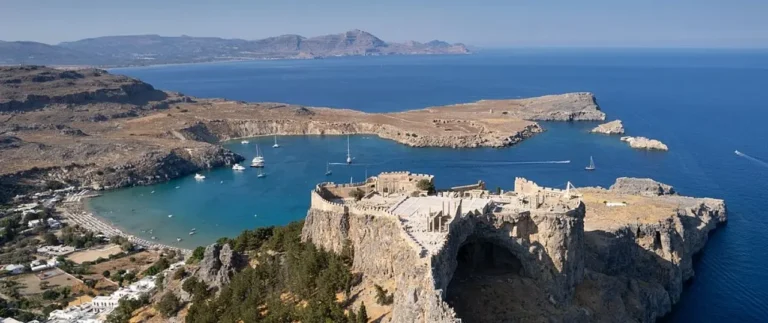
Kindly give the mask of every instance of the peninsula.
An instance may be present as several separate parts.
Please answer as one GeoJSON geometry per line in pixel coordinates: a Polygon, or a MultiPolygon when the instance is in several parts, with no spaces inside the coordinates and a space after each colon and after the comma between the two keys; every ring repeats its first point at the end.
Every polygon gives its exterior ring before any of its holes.
{"type": "Polygon", "coordinates": [[[604,120],[605,116],[591,93],[574,93],[513,100],[483,100],[478,102],[391,113],[367,113],[354,110],[310,107],[276,103],[250,103],[216,99],[199,99],[177,93],[158,90],[141,81],[95,69],[61,70],[38,66],[0,67],[0,201],[62,183],[95,189],[101,189],[150,184],[193,173],[202,169],[232,164],[244,160],[240,156],[220,146],[220,141],[263,135],[324,135],[371,134],[416,147],[501,147],[513,145],[544,130],[535,120],[565,121],[604,120]]]}

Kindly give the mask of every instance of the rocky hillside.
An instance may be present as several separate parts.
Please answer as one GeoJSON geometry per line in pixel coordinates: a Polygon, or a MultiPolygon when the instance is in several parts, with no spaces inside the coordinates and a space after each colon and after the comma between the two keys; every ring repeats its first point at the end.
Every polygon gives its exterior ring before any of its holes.
{"type": "Polygon", "coordinates": [[[415,42],[397,43],[388,43],[367,32],[359,30],[352,30],[342,33],[307,38],[299,35],[285,35],[257,40],[229,39],[213,37],[192,37],[188,36],[172,37],[153,35],[110,36],[86,39],[54,45],[31,42],[0,42],[0,64],[92,65],[145,65],[158,64],[277,58],[315,58],[335,56],[366,55],[460,54],[466,54],[470,51],[462,44],[451,44],[437,40],[424,43],[415,42]]]}
{"type": "Polygon", "coordinates": [[[96,103],[122,103],[143,106],[153,102],[161,102],[169,97],[162,91],[156,90],[149,84],[128,77],[110,74],[102,70],[93,69],[75,70],[56,70],[39,66],[23,66],[21,67],[0,67],[0,113],[33,110],[55,105],[75,106],[96,103]]]}

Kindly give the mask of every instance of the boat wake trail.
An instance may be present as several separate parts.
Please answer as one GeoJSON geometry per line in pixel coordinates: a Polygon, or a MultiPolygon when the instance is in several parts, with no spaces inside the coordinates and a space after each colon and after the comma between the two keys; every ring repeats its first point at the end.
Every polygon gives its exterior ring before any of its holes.
{"type": "Polygon", "coordinates": [[[494,166],[517,165],[540,164],[568,164],[572,161],[568,160],[563,160],[559,161],[475,161],[457,162],[452,164],[458,165],[481,166],[494,166]]]}
{"type": "Polygon", "coordinates": [[[735,153],[737,155],[744,158],[756,163],[764,167],[768,168],[768,162],[762,160],[748,155],[736,150],[735,153]]]}

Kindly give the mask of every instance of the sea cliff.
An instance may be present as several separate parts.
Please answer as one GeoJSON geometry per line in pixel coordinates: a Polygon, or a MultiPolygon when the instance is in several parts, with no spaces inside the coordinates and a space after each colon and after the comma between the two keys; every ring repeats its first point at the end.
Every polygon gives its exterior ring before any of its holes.
{"type": "MultiPolygon", "coordinates": [[[[485,213],[472,213],[449,220],[443,239],[434,250],[422,235],[409,226],[406,215],[398,215],[398,206],[406,202],[397,202],[385,212],[362,209],[354,202],[331,202],[320,194],[313,194],[312,206],[307,214],[301,239],[339,253],[347,243],[354,249],[353,270],[361,272],[374,285],[394,280],[396,288],[389,322],[454,322],[459,318],[467,322],[530,321],[581,322],[596,321],[652,322],[665,315],[680,298],[684,282],[693,276],[692,257],[704,247],[709,232],[727,220],[725,205],[722,200],[671,195],[674,191],[670,186],[645,179],[621,178],[612,189],[590,188],[578,189],[578,204],[571,204],[565,213],[534,209],[522,212],[507,212],[508,205],[491,207],[485,213]],[[624,205],[609,206],[611,200],[623,200],[624,205]]],[[[509,205],[509,198],[543,201],[535,192],[544,192],[552,199],[558,191],[536,187],[531,192],[519,187],[530,182],[519,181],[515,187],[515,195],[495,195],[477,192],[493,204],[509,205]]],[[[375,196],[377,192],[368,190],[367,196],[375,196]]]]}

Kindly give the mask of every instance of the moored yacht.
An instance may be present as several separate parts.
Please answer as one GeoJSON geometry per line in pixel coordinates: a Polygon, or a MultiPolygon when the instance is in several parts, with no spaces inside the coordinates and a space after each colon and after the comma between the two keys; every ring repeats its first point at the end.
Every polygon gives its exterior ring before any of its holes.
{"type": "Polygon", "coordinates": [[[237,163],[232,166],[233,171],[234,170],[237,171],[241,171],[245,169],[246,168],[238,163],[237,163]]]}
{"type": "Polygon", "coordinates": [[[261,168],[264,167],[265,162],[264,158],[261,154],[257,144],[256,149],[256,158],[255,156],[252,160],[251,167],[261,168]]]}
{"type": "Polygon", "coordinates": [[[350,138],[348,134],[347,147],[347,155],[346,162],[347,164],[351,164],[352,163],[352,159],[350,151],[350,138]]]}
{"type": "Polygon", "coordinates": [[[194,177],[197,180],[204,180],[205,178],[205,176],[198,173],[196,173],[194,177]]]}
{"type": "Polygon", "coordinates": [[[241,144],[247,144],[250,142],[247,140],[243,140],[242,139],[241,144]]]}
{"type": "Polygon", "coordinates": [[[277,137],[278,136],[274,135],[274,143],[272,147],[275,148],[279,148],[280,146],[277,142],[277,137]]]}
{"type": "Polygon", "coordinates": [[[595,166],[592,156],[590,156],[590,164],[584,168],[589,171],[595,170],[596,167],[595,166]]]}

